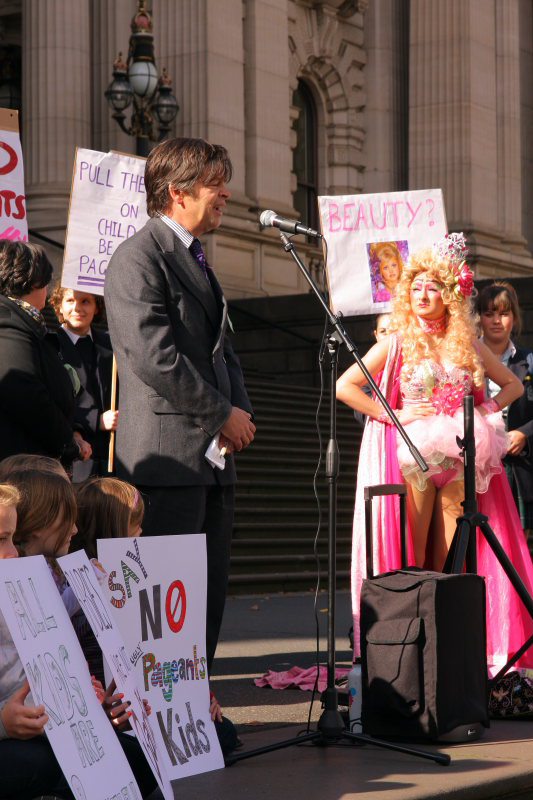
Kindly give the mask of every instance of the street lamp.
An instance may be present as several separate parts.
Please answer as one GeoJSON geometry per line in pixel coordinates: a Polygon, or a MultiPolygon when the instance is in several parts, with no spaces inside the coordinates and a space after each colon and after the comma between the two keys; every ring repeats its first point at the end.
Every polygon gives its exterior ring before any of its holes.
{"type": "Polygon", "coordinates": [[[154,54],[152,18],[146,7],[146,0],[138,0],[138,10],[132,20],[127,63],[124,62],[120,52],[113,66],[113,79],[106,91],[105,96],[113,112],[113,117],[125,133],[136,138],[136,151],[138,155],[147,156],[150,151],[150,141],[161,141],[168,133],[179,109],[177,101],[172,92],[172,83],[165,68],[158,80],[154,54]],[[125,124],[126,116],[124,112],[133,103],[130,124],[125,124]],[[155,125],[157,119],[158,131],[155,125]]]}

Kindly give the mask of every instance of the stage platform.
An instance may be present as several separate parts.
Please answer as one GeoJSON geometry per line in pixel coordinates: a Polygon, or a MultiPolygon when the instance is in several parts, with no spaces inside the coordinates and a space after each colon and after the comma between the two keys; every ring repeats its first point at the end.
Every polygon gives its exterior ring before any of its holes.
{"type": "MultiPolygon", "coordinates": [[[[533,800],[533,721],[496,721],[479,742],[438,748],[452,757],[451,766],[443,767],[431,762],[369,746],[342,745],[329,747],[299,746],[243,761],[225,769],[175,782],[175,796],[189,800],[356,800],[429,800],[433,798],[460,800],[533,800]]],[[[294,665],[306,667],[313,665],[315,632],[312,593],[229,598],[212,686],[227,714],[237,725],[246,750],[290,738],[306,728],[311,693],[293,689],[281,691],[254,687],[253,678],[270,669],[282,670],[294,665]]],[[[348,666],[350,657],[347,634],[350,623],[349,597],[346,592],[337,595],[337,664],[348,666]]],[[[321,632],[326,632],[327,595],[320,595],[318,615],[321,632]]],[[[318,700],[311,715],[314,722],[321,714],[318,700]]]]}

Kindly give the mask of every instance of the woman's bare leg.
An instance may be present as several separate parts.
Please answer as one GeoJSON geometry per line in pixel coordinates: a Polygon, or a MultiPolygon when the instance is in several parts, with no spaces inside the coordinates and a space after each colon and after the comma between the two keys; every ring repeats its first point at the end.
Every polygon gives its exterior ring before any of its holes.
{"type": "Polygon", "coordinates": [[[423,567],[426,557],[426,550],[436,495],[436,489],[432,482],[428,480],[425,490],[421,491],[411,484],[407,482],[407,510],[409,525],[412,534],[415,556],[415,560],[416,566],[423,567]]]}
{"type": "Polygon", "coordinates": [[[432,568],[438,571],[442,571],[456,529],[457,518],[463,514],[463,508],[461,503],[464,499],[464,480],[457,480],[449,483],[437,491],[432,526],[432,540],[430,550],[432,554],[432,568]]]}

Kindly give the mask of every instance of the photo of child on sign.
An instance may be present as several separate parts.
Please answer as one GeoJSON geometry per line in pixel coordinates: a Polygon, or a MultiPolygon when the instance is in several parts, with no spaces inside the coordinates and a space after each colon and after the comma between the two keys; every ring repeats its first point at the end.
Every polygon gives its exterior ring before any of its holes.
{"type": "Polygon", "coordinates": [[[368,259],[372,286],[372,298],[374,302],[389,302],[394,294],[395,289],[402,275],[404,264],[407,260],[409,255],[408,241],[399,241],[397,242],[377,242],[367,244],[368,259]]]}

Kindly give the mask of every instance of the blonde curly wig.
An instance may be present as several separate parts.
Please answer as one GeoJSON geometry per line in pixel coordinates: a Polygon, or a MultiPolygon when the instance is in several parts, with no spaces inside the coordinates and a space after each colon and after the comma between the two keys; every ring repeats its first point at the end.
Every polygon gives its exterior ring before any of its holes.
{"type": "Polygon", "coordinates": [[[470,298],[456,292],[457,280],[449,260],[436,254],[433,249],[425,249],[411,255],[409,261],[405,267],[395,293],[392,316],[389,330],[397,332],[401,338],[403,359],[402,378],[408,380],[416,365],[425,358],[435,358],[431,340],[419,325],[411,306],[411,286],[417,275],[424,273],[442,286],[442,299],[446,309],[447,325],[444,341],[444,355],[448,361],[471,372],[475,387],[482,386],[484,378],[484,369],[474,346],[476,335],[476,327],[470,298]]]}

